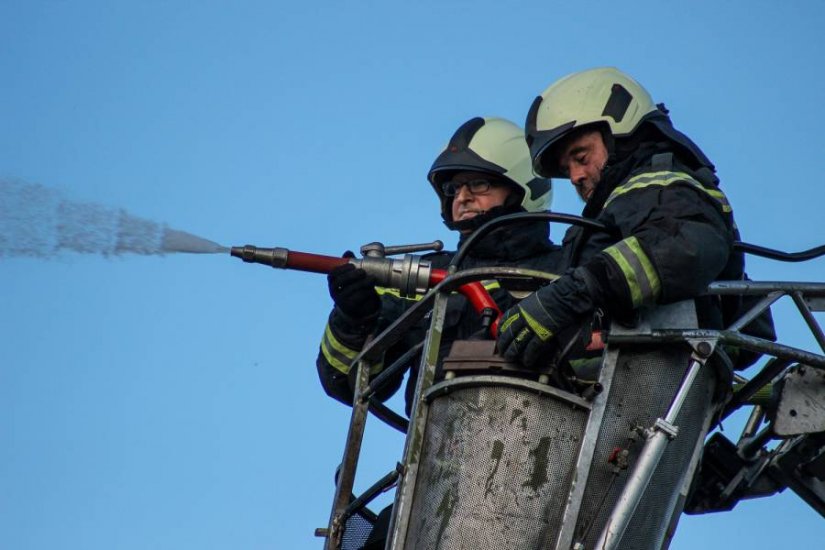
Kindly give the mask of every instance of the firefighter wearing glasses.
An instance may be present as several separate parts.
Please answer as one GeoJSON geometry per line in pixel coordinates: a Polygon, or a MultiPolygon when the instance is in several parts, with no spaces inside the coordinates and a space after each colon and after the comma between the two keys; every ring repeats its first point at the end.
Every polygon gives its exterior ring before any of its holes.
{"type": "MultiPolygon", "coordinates": [[[[475,229],[487,221],[501,215],[525,211],[534,212],[549,209],[552,196],[551,180],[533,175],[529,152],[522,128],[501,118],[473,118],[460,126],[430,169],[428,179],[440,201],[442,217],[447,227],[461,233],[459,244],[475,229]]],[[[376,288],[375,283],[364,271],[347,264],[330,273],[328,280],[330,294],[335,304],[324,332],[317,361],[318,374],[325,391],[332,397],[346,404],[352,404],[353,392],[351,361],[363,346],[368,335],[382,331],[415,302],[390,289],[376,288]]],[[[492,232],[470,252],[462,267],[515,266],[555,272],[561,249],[549,240],[549,225],[545,222],[529,222],[500,228],[492,232]]],[[[481,320],[462,295],[450,297],[442,342],[447,347],[453,340],[467,338],[479,330],[481,320]]],[[[405,338],[385,355],[383,365],[388,365],[424,337],[428,321],[405,334],[405,338]]],[[[509,291],[500,287],[498,281],[484,283],[502,310],[516,303],[509,291]]],[[[444,252],[428,255],[433,267],[446,267],[453,253],[444,252]]],[[[402,374],[377,397],[387,399],[401,386],[402,374]]],[[[413,369],[406,390],[408,415],[415,384],[415,373],[413,369]]]]}
{"type": "MultiPolygon", "coordinates": [[[[737,235],[730,205],[719,187],[712,163],[690,139],[674,128],[663,105],[655,105],[647,91],[627,75],[613,68],[599,68],[569,75],[550,86],[534,102],[528,114],[526,134],[535,172],[545,177],[560,176],[568,178],[585,204],[583,214],[617,229],[617,236],[571,228],[564,238],[564,277],[541,289],[504,314],[498,345],[504,356],[532,366],[546,356],[558,331],[591,316],[600,307],[617,319],[628,318],[641,306],[673,302],[699,295],[715,279],[740,279],[743,275],[743,257],[731,249],[737,235]]],[[[703,327],[720,327],[721,309],[708,298],[700,298],[698,314],[703,327]]]]}

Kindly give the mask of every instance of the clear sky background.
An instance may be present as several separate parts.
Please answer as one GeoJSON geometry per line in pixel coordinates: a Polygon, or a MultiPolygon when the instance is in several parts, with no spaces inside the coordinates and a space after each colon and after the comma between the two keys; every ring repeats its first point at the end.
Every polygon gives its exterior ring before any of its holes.
{"type": "MultiPolygon", "coordinates": [[[[587,2],[397,1],[320,2],[0,1],[0,177],[41,184],[75,199],[108,205],[231,245],[251,243],[333,255],[371,241],[398,244],[442,239],[452,246],[456,239],[441,225],[435,196],[425,179],[430,164],[457,126],[473,116],[502,116],[522,124],[534,96],[565,73],[614,64],[639,79],[716,164],[745,240],[789,251],[825,244],[822,162],[825,157],[825,3],[814,1],[587,2]]],[[[323,395],[313,365],[330,303],[324,277],[248,265],[227,256],[122,256],[62,254],[48,260],[0,256],[0,549],[309,549],[322,547],[312,530],[326,524],[350,410],[323,395]]],[[[823,548],[825,521],[789,490],[779,496],[740,504],[733,512],[683,519],[673,549],[823,548]]],[[[361,490],[392,468],[404,445],[401,436],[371,420],[358,485],[361,490]]],[[[750,260],[753,279],[825,281],[825,258],[800,265],[750,260]]],[[[817,349],[789,307],[776,312],[783,342],[817,349]]],[[[582,207],[568,182],[558,181],[554,210],[578,214],[582,207]]],[[[566,227],[554,226],[557,241],[566,227]]]]}

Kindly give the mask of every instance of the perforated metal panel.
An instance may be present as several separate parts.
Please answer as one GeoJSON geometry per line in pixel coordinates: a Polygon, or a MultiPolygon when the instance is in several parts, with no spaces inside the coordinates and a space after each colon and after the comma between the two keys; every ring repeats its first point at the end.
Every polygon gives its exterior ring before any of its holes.
{"type": "Polygon", "coordinates": [[[372,521],[357,512],[347,520],[341,541],[341,550],[361,550],[372,532],[374,525],[372,521]]]}
{"type": "MultiPolygon", "coordinates": [[[[599,435],[576,529],[576,541],[584,541],[586,550],[593,548],[612,508],[619,496],[628,476],[627,469],[616,477],[608,459],[616,447],[629,449],[630,468],[633,467],[644,442],[641,438],[633,442],[629,437],[634,426],[651,427],[658,417],[663,417],[681,382],[689,362],[690,353],[686,345],[672,348],[629,347],[621,350],[611,391],[599,435]]],[[[678,437],[670,442],[620,545],[622,549],[656,549],[660,548],[685,475],[698,439],[704,436],[705,424],[716,377],[711,366],[706,365],[700,373],[677,419],[678,437]]]]}
{"type": "Polygon", "coordinates": [[[452,550],[489,548],[528,549],[546,548],[554,544],[563,510],[574,475],[575,466],[588,411],[561,396],[537,393],[526,388],[490,385],[475,387],[459,387],[446,395],[435,398],[431,403],[420,468],[405,549],[429,550],[443,548],[452,550]]]}
{"type": "MultiPolygon", "coordinates": [[[[615,374],[608,394],[603,418],[594,417],[596,440],[592,458],[579,456],[591,406],[575,396],[553,389],[550,393],[536,392],[538,384],[515,381],[498,384],[480,381],[502,377],[489,376],[467,377],[437,384],[430,391],[429,413],[423,439],[420,465],[410,506],[410,519],[403,546],[404,550],[445,549],[550,549],[557,546],[563,516],[575,480],[586,480],[579,513],[573,517],[574,540],[583,543],[585,549],[592,550],[632,470],[615,473],[608,459],[616,448],[628,448],[631,470],[645,442],[641,436],[632,439],[633,427],[650,428],[658,417],[664,417],[691,362],[687,344],[669,346],[624,346],[616,353],[615,374]],[[584,469],[576,474],[577,459],[584,469]]],[[[717,376],[710,363],[701,370],[676,420],[679,436],[669,443],[621,543],[621,549],[660,549],[671,519],[680,502],[679,493],[695,452],[702,447],[696,443],[704,437],[717,376]]]]}

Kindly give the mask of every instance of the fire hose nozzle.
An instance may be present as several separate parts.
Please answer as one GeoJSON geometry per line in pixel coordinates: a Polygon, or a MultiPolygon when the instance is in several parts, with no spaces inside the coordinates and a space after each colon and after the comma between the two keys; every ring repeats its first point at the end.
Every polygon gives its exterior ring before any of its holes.
{"type": "Polygon", "coordinates": [[[268,265],[274,268],[286,268],[289,253],[288,249],[282,248],[262,248],[251,245],[231,247],[230,252],[231,256],[239,258],[248,263],[256,263],[268,265]]]}
{"type": "MultiPolygon", "coordinates": [[[[289,250],[285,248],[262,248],[251,245],[240,246],[231,247],[230,254],[248,263],[256,263],[278,268],[327,274],[339,266],[350,263],[362,269],[375,278],[379,285],[397,289],[402,296],[414,296],[425,292],[442,281],[448,276],[448,271],[441,269],[432,269],[430,261],[407,253],[401,260],[367,255],[361,259],[327,256],[289,250]]],[[[487,317],[491,335],[495,336],[501,312],[481,282],[471,282],[463,285],[458,289],[473,305],[477,312],[487,317]]]]}
{"type": "Polygon", "coordinates": [[[253,245],[231,247],[230,252],[232,256],[237,257],[248,263],[256,263],[282,269],[293,269],[301,271],[320,273],[328,273],[336,267],[349,262],[349,258],[326,256],[294,251],[281,247],[267,248],[257,247],[253,245]]]}

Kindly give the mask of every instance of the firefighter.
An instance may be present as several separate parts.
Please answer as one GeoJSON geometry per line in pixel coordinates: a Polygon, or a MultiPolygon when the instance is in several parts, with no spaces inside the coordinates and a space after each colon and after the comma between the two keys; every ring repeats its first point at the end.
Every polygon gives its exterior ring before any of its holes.
{"type": "MultiPolygon", "coordinates": [[[[549,356],[559,331],[589,318],[600,308],[616,319],[631,322],[634,313],[642,306],[668,303],[699,296],[710,282],[718,279],[735,280],[743,277],[743,256],[731,250],[737,235],[729,203],[720,188],[713,164],[689,138],[674,128],[663,104],[655,104],[646,90],[633,79],[615,68],[598,68],[569,75],[548,87],[534,102],[528,114],[526,133],[535,173],[545,177],[568,177],[585,205],[582,216],[595,219],[615,229],[614,234],[571,227],[563,239],[563,276],[553,284],[543,287],[504,313],[497,347],[505,357],[532,367],[549,356]]],[[[699,322],[705,328],[720,328],[723,320],[720,306],[708,297],[697,298],[699,322]]]]}
{"type": "MultiPolygon", "coordinates": [[[[430,169],[428,179],[439,199],[442,218],[449,229],[460,232],[459,246],[472,231],[493,218],[510,213],[543,211],[549,208],[552,196],[551,180],[534,176],[523,130],[509,121],[499,118],[473,118],[460,126],[430,169]]],[[[335,304],[324,332],[317,361],[318,372],[323,387],[328,395],[346,404],[352,404],[354,382],[352,360],[363,346],[368,335],[380,332],[396,319],[414,303],[415,298],[402,297],[393,289],[376,288],[374,280],[362,270],[347,263],[328,275],[329,291],[335,304]]],[[[560,248],[549,240],[548,222],[527,222],[516,225],[503,226],[493,231],[471,249],[461,268],[489,266],[515,266],[553,272],[560,259],[560,248]]],[[[463,296],[456,294],[449,298],[442,343],[446,348],[453,340],[467,338],[479,331],[481,320],[463,296]]],[[[429,321],[425,319],[384,355],[384,362],[375,369],[374,375],[424,338],[429,321]]],[[[509,291],[493,280],[484,284],[503,311],[515,302],[509,291]]],[[[434,268],[446,267],[454,253],[444,252],[427,255],[434,268]]],[[[401,386],[403,373],[376,396],[384,401],[401,386]]],[[[416,372],[413,368],[406,389],[407,414],[409,414],[415,386],[416,372]]]]}

